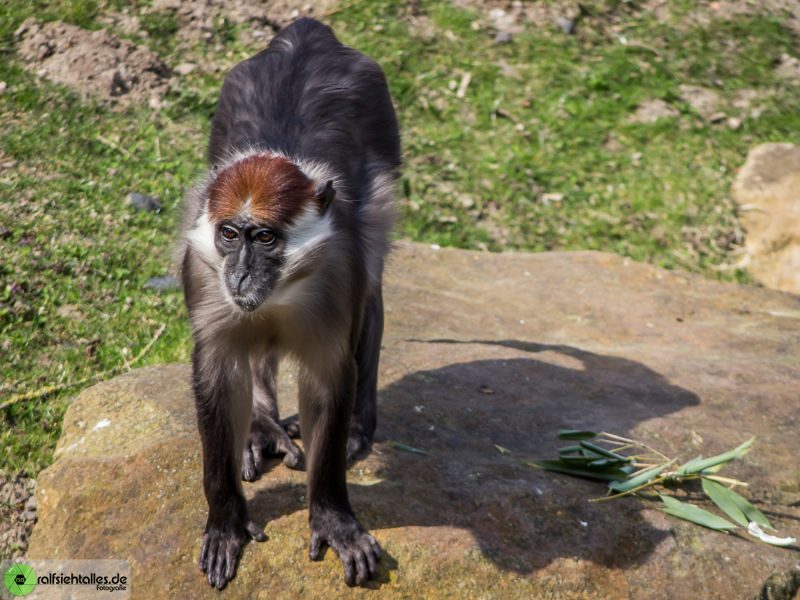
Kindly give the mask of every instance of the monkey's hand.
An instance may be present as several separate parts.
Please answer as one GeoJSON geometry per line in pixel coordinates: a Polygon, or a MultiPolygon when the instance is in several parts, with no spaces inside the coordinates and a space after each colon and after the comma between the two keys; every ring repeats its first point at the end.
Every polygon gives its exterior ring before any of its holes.
{"type": "Polygon", "coordinates": [[[242,479],[251,482],[257,480],[264,470],[266,457],[282,457],[285,465],[290,468],[300,470],[305,468],[304,454],[291,440],[286,430],[278,423],[267,417],[253,420],[248,438],[243,452],[242,471],[242,479]]]}
{"type": "Polygon", "coordinates": [[[352,514],[316,507],[311,518],[311,533],[310,556],[311,560],[321,560],[323,555],[321,551],[324,543],[328,544],[343,563],[345,581],[348,586],[360,585],[376,574],[378,561],[381,555],[381,549],[378,543],[360,524],[352,514]]]}
{"type": "Polygon", "coordinates": [[[258,527],[251,521],[247,520],[244,525],[237,525],[232,521],[222,526],[215,526],[209,523],[206,528],[202,543],[199,562],[199,567],[203,573],[207,573],[209,582],[212,586],[222,590],[235,575],[241,552],[246,541],[251,538],[260,542],[266,541],[267,537],[263,530],[258,527]]]}

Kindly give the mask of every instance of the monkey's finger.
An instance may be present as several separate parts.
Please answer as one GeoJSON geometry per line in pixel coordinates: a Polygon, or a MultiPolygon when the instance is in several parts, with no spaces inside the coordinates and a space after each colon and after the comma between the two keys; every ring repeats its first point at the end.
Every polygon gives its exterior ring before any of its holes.
{"type": "Polygon", "coordinates": [[[246,481],[254,481],[258,472],[255,463],[252,450],[250,448],[246,448],[243,453],[242,478],[246,481]]]}
{"type": "Polygon", "coordinates": [[[351,587],[356,584],[356,567],[354,559],[351,553],[347,552],[343,552],[339,554],[339,556],[343,563],[345,572],[344,576],[346,584],[351,587]]]}
{"type": "Polygon", "coordinates": [[[251,521],[246,524],[246,529],[251,538],[258,542],[263,542],[267,540],[267,536],[263,530],[251,521]]]}
{"type": "Polygon", "coordinates": [[[213,580],[212,584],[220,590],[224,588],[227,583],[227,580],[224,576],[226,565],[224,544],[220,544],[218,548],[213,575],[213,580]]]}
{"type": "Polygon", "coordinates": [[[199,567],[201,571],[205,573],[207,570],[207,561],[209,540],[207,535],[204,535],[202,543],[200,556],[199,561],[199,567]]]}
{"type": "Polygon", "coordinates": [[[363,553],[366,558],[369,568],[370,575],[376,572],[377,561],[379,560],[380,556],[380,549],[376,552],[375,550],[369,542],[363,539],[360,543],[360,547],[363,553]]]}
{"type": "Polygon", "coordinates": [[[211,539],[209,542],[207,568],[208,581],[210,585],[215,586],[215,570],[217,559],[217,550],[218,544],[216,539],[211,539]]]}
{"type": "Polygon", "coordinates": [[[363,584],[371,576],[371,571],[368,566],[364,553],[358,551],[354,553],[354,557],[357,569],[356,584],[359,585],[363,584]]]}
{"type": "Polygon", "coordinates": [[[251,446],[252,450],[251,453],[254,469],[256,473],[262,473],[264,465],[262,447],[259,443],[252,443],[251,446]]]}
{"type": "Polygon", "coordinates": [[[295,419],[288,422],[284,425],[284,428],[291,439],[297,439],[301,437],[301,433],[298,420],[295,419]]]}
{"type": "Polygon", "coordinates": [[[289,441],[288,447],[283,448],[285,455],[282,462],[289,468],[297,470],[305,470],[305,464],[304,455],[300,449],[290,442],[289,441]]]}
{"type": "Polygon", "coordinates": [[[370,535],[365,535],[370,547],[375,554],[377,559],[379,559],[381,555],[382,551],[381,547],[377,541],[374,537],[370,535]]]}
{"type": "Polygon", "coordinates": [[[225,554],[226,562],[226,567],[224,573],[224,577],[226,581],[232,580],[235,574],[239,555],[241,548],[238,544],[231,540],[228,544],[227,550],[225,554]]]}
{"type": "Polygon", "coordinates": [[[310,545],[309,554],[310,559],[316,561],[321,560],[321,554],[322,538],[317,533],[313,532],[312,533],[310,545]]]}

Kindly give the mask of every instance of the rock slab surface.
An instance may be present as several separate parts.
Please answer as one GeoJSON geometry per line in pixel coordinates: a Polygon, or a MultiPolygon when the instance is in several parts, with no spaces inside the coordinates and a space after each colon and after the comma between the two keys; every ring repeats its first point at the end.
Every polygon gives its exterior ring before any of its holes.
{"type": "Polygon", "coordinates": [[[749,152],[745,165],[741,168],[733,187],[734,197],[739,206],[742,224],[746,231],[745,260],[748,269],[759,282],[772,288],[800,294],[800,147],[787,143],[771,143],[757,146],[749,152]]]}
{"type": "MultiPolygon", "coordinates": [[[[555,455],[557,428],[590,428],[635,436],[685,459],[720,452],[756,434],[755,450],[725,472],[753,483],[747,493],[786,535],[800,535],[800,485],[797,381],[800,377],[800,298],[754,287],[717,283],[600,253],[490,254],[432,248],[403,243],[391,258],[385,289],[387,317],[381,372],[377,444],[369,457],[349,470],[349,488],[354,509],[385,549],[377,596],[413,598],[748,598],[757,596],[767,581],[787,599],[795,595],[799,554],[674,520],[636,499],[590,504],[604,486],[530,468],[523,461],[555,455]],[[427,456],[402,450],[408,446],[424,450],[427,456]]],[[[309,562],[304,475],[277,464],[256,484],[244,484],[252,516],[267,528],[268,542],[246,546],[237,576],[222,595],[210,588],[196,566],[206,508],[202,490],[200,451],[186,365],[164,365],[137,370],[84,391],[68,409],[55,463],[40,474],[36,491],[39,517],[29,549],[30,558],[124,558],[132,564],[133,598],[208,598],[377,597],[371,590],[345,588],[338,560],[329,551],[322,563],[309,562]]],[[[290,415],[294,404],[292,368],[287,368],[281,380],[282,414],[290,415]]]]}

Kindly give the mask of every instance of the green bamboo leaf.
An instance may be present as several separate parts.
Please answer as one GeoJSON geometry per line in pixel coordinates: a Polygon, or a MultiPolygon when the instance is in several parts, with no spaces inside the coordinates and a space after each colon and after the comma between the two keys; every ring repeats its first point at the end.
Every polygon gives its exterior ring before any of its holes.
{"type": "Polygon", "coordinates": [[[580,430],[560,429],[557,434],[559,439],[566,440],[582,440],[591,439],[598,436],[598,434],[594,432],[585,430],[580,430]]]}
{"type": "Polygon", "coordinates": [[[733,497],[736,493],[724,486],[714,481],[703,478],[702,483],[703,490],[716,505],[735,522],[744,527],[747,527],[749,521],[745,514],[738,506],[736,501],[733,497]]]}
{"type": "Polygon", "coordinates": [[[581,465],[560,460],[541,460],[524,463],[530,466],[571,475],[584,478],[606,481],[619,481],[623,480],[628,476],[625,472],[619,469],[606,467],[586,468],[581,465]]]}
{"type": "Polygon", "coordinates": [[[626,457],[607,450],[601,447],[586,441],[581,441],[580,444],[581,447],[594,453],[606,458],[609,458],[625,462],[629,462],[631,460],[626,457]]]}
{"type": "Polygon", "coordinates": [[[676,459],[672,459],[671,461],[647,470],[633,477],[620,482],[614,482],[609,484],[609,488],[616,492],[627,492],[648,482],[656,477],[668,467],[675,463],[676,459]]]}
{"type": "Polygon", "coordinates": [[[768,529],[775,530],[765,515],[745,498],[733,490],[713,481],[703,478],[702,484],[704,490],[715,503],[732,518],[741,524],[746,527],[750,522],[754,522],[760,526],[768,529]],[[710,493],[708,487],[715,489],[714,486],[721,488],[726,496],[739,512],[743,514],[746,522],[742,523],[718,503],[710,493]]]}
{"type": "Polygon", "coordinates": [[[740,458],[749,451],[751,445],[756,437],[752,437],[736,448],[727,452],[711,457],[704,459],[698,457],[688,462],[679,468],[677,472],[678,475],[687,475],[699,473],[706,469],[732,461],[732,460],[740,458]]]}
{"type": "Polygon", "coordinates": [[[566,446],[559,449],[559,455],[563,456],[566,455],[581,452],[582,448],[580,445],[572,445],[570,446],[566,446]]]}
{"type": "Polygon", "coordinates": [[[604,458],[598,459],[593,459],[587,464],[591,467],[617,466],[627,465],[630,462],[627,460],[623,460],[604,458]]]}
{"type": "Polygon", "coordinates": [[[567,461],[573,464],[588,464],[595,461],[600,458],[595,456],[573,455],[565,455],[567,456],[562,456],[557,460],[567,461]]]}
{"type": "Polygon", "coordinates": [[[681,502],[669,496],[659,495],[665,506],[661,511],[671,515],[717,531],[725,531],[736,528],[736,525],[726,519],[696,506],[686,503],[681,502]]]}
{"type": "Polygon", "coordinates": [[[427,451],[402,443],[391,440],[387,440],[387,444],[392,447],[399,450],[422,455],[429,456],[429,454],[427,451]]]}

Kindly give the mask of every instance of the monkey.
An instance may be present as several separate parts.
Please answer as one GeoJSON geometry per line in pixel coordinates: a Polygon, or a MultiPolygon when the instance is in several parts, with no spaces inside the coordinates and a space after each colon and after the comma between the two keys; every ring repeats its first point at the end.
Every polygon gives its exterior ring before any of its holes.
{"type": "Polygon", "coordinates": [[[346,465],[370,450],[377,422],[377,378],[383,328],[382,273],[390,245],[395,189],[402,164],[399,127],[384,71],[373,59],[339,42],[330,27],[306,17],[284,28],[261,52],[233,67],[224,80],[211,126],[206,175],[186,194],[184,222],[176,259],[193,334],[192,385],[202,448],[203,484],[208,510],[198,565],[212,586],[222,590],[233,578],[246,541],[266,541],[265,531],[250,519],[241,481],[254,481],[263,473],[266,456],[282,456],[287,467],[306,470],[310,533],[309,558],[320,561],[325,544],[331,547],[343,564],[346,585],[360,585],[375,575],[382,548],[354,516],[346,486],[346,465]],[[286,356],[298,363],[298,424],[280,423],[276,397],[277,363],[286,356]],[[300,433],[305,453],[291,440],[300,433]]]}

